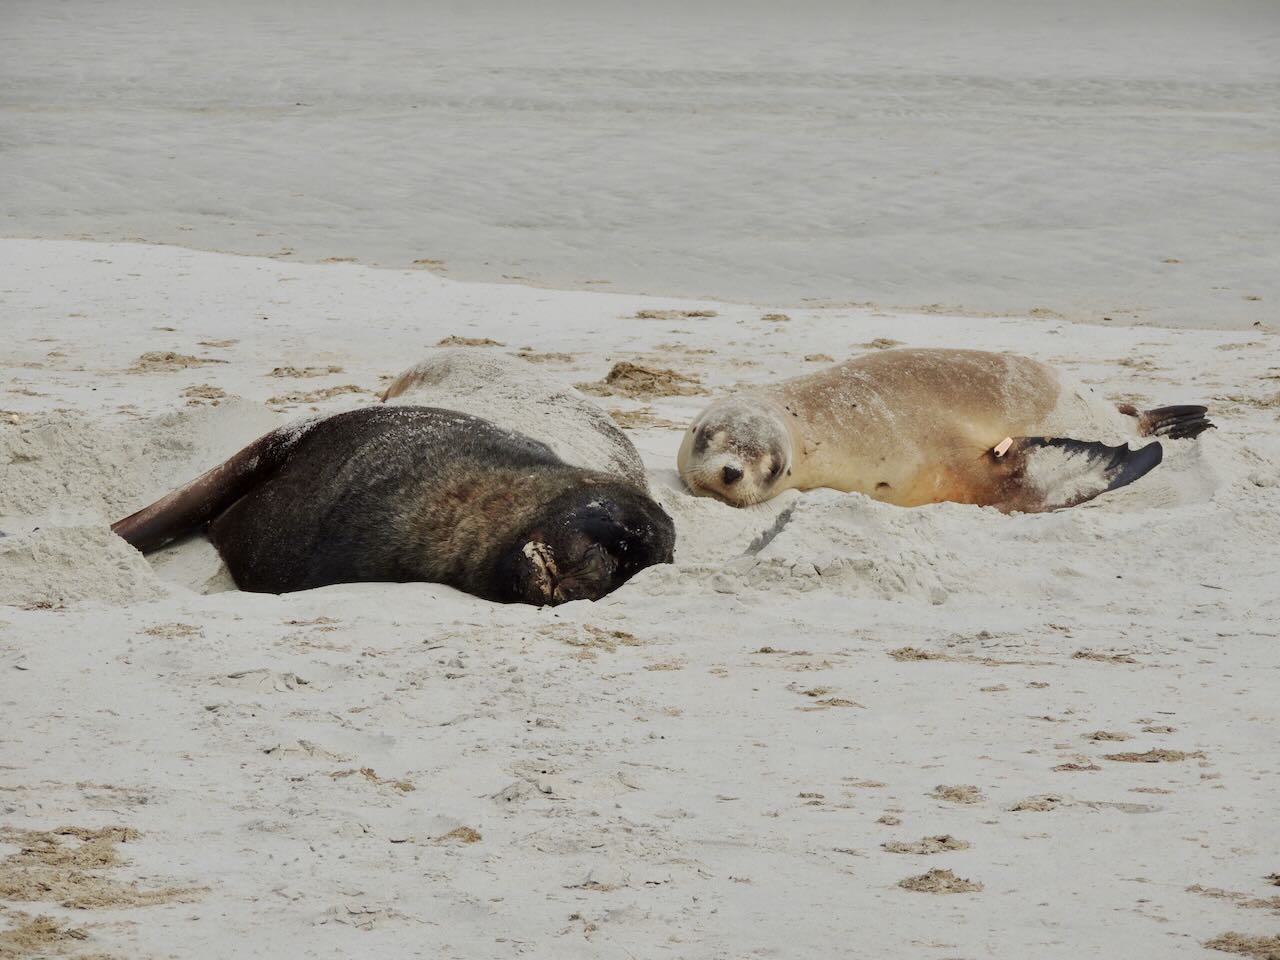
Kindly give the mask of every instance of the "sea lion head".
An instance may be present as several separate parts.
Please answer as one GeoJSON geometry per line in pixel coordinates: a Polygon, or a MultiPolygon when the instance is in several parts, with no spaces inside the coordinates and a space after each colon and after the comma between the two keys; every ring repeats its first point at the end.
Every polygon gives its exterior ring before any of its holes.
{"type": "Polygon", "coordinates": [[[723,399],[712,404],[693,421],[682,443],[678,464],[681,477],[695,495],[716,497],[734,506],[746,506],[766,500],[780,492],[780,483],[791,468],[792,442],[783,415],[771,402],[756,397],[738,396],[723,399]]]}
{"type": "Polygon", "coordinates": [[[672,562],[675,537],[673,522],[660,506],[638,488],[605,479],[584,484],[553,500],[539,514],[535,523],[504,552],[497,569],[499,595],[511,602],[552,605],[580,599],[596,600],[610,593],[646,566],[672,562]]]}

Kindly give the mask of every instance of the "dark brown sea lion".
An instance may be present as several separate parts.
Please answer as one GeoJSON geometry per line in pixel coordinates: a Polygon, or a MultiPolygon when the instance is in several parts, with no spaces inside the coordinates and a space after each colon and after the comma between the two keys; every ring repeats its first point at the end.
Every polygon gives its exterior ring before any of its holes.
{"type": "Polygon", "coordinates": [[[566,464],[544,444],[474,416],[432,407],[379,405],[283,427],[265,435],[217,467],[111,528],[144,553],[205,525],[237,586],[246,591],[280,593],[355,581],[437,581],[493,601],[550,604],[603,597],[646,566],[672,561],[675,536],[671,519],[640,487],[619,477],[566,464]]]}

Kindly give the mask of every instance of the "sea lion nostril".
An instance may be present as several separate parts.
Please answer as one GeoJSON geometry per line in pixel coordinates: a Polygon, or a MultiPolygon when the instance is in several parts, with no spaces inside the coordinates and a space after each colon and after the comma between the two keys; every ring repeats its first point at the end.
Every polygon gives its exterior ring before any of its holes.
{"type": "Polygon", "coordinates": [[[743,475],[743,471],[737,467],[729,466],[724,466],[722,473],[723,479],[725,484],[732,484],[739,480],[743,475]]]}

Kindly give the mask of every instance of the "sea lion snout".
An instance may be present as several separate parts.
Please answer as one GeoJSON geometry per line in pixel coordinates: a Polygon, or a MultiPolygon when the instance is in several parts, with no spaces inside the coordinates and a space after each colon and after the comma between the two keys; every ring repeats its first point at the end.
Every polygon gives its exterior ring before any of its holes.
{"type": "Polygon", "coordinates": [[[790,464],[791,440],[785,422],[774,405],[744,396],[735,396],[715,403],[696,419],[687,433],[677,462],[681,477],[694,495],[715,497],[736,506],[744,506],[765,500],[779,492],[778,481],[790,464]]]}
{"type": "Polygon", "coordinates": [[[521,545],[508,556],[509,600],[540,605],[554,605],[580,599],[595,600],[609,594],[645,567],[673,561],[675,526],[668,515],[644,493],[623,485],[608,484],[575,490],[549,505],[535,531],[521,538],[521,545]]]}
{"type": "Polygon", "coordinates": [[[562,603],[580,599],[595,600],[609,592],[614,587],[614,578],[619,565],[617,559],[602,544],[591,542],[583,550],[576,564],[556,585],[551,598],[554,603],[562,603]]]}
{"type": "Polygon", "coordinates": [[[568,545],[569,554],[562,568],[554,549],[546,542],[531,539],[521,549],[515,580],[515,600],[538,605],[555,605],[581,599],[596,600],[614,589],[614,577],[618,567],[618,561],[604,546],[586,537],[580,537],[568,545]]]}

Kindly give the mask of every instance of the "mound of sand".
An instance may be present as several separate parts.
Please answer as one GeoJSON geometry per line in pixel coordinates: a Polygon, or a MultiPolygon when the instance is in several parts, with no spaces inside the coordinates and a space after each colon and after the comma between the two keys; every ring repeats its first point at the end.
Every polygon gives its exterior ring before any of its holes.
{"type": "Polygon", "coordinates": [[[77,411],[60,411],[26,418],[21,425],[0,430],[0,528],[10,533],[39,523],[114,521],[202,471],[281,422],[259,405],[228,399],[215,407],[188,407],[145,420],[120,420],[77,411]]]}
{"type": "Polygon", "coordinates": [[[556,381],[525,362],[489,352],[456,349],[435,352],[399,377],[408,387],[387,402],[443,407],[478,416],[546,443],[568,463],[618,475],[642,487],[649,485],[644,466],[632,442],[605,411],[573,389],[556,381]]]}
{"type": "MultiPolygon", "coordinates": [[[[256,405],[232,400],[215,407],[188,407],[150,419],[121,421],[69,410],[36,416],[19,425],[0,430],[0,529],[8,535],[0,539],[0,604],[58,606],[77,601],[123,604],[157,597],[165,591],[155,569],[134,549],[110,532],[109,525],[214,464],[278,422],[268,411],[256,405]]],[[[218,567],[206,562],[197,575],[176,577],[177,582],[195,588],[210,578],[218,567]]],[[[194,543],[184,549],[202,553],[194,543]]]]}
{"type": "Polygon", "coordinates": [[[702,385],[699,377],[681,373],[672,369],[645,366],[627,361],[622,361],[614,364],[604,379],[600,382],[579,384],[579,389],[597,396],[622,396],[640,399],[652,399],[661,397],[705,395],[708,391],[702,385]]]}
{"type": "Polygon", "coordinates": [[[110,604],[122,604],[154,598],[164,593],[159,580],[143,556],[104,526],[46,527],[26,534],[0,539],[0,567],[5,573],[0,579],[0,603],[24,606],[59,606],[72,601],[92,600],[110,604]]]}

